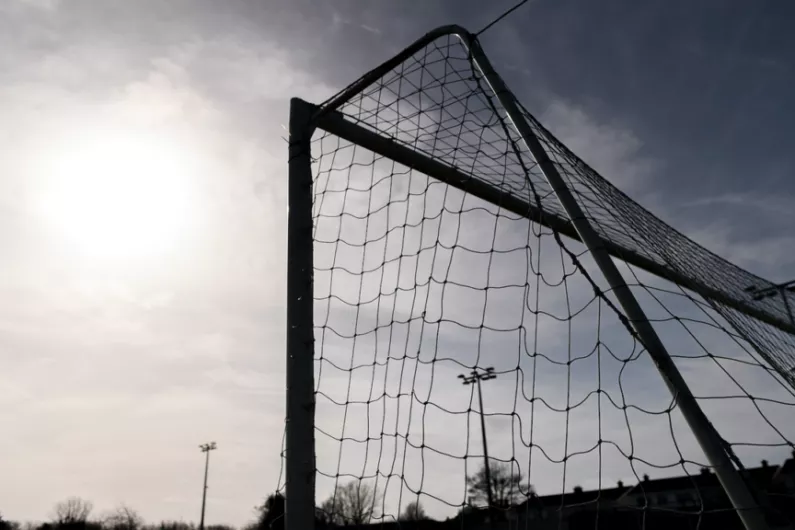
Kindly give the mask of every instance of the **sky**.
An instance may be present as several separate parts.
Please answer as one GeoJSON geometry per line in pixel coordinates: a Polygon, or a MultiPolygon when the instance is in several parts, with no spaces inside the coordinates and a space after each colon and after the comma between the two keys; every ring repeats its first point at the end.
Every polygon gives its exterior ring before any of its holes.
{"type": "MultiPolygon", "coordinates": [[[[0,241],[5,250],[0,281],[0,418],[5,428],[0,443],[0,512],[15,520],[46,520],[55,502],[73,494],[92,500],[98,514],[124,501],[148,519],[198,520],[203,464],[198,445],[213,440],[207,522],[242,525],[253,517],[253,509],[279,482],[284,393],[287,144],[285,140],[290,96],[319,103],[435,26],[456,23],[476,31],[511,3],[339,1],[227,1],[7,0],[0,8],[0,241]]],[[[750,271],[781,282],[793,278],[795,237],[789,229],[795,219],[795,156],[787,143],[795,134],[788,88],[793,85],[791,7],[775,2],[633,3],[534,0],[480,38],[486,52],[529,111],[611,182],[686,235],[750,271]]],[[[494,391],[495,410],[511,399],[494,391]]],[[[436,400],[451,396],[439,382],[436,400]]],[[[452,443],[439,431],[436,444],[452,443]]],[[[469,313],[457,308],[459,321],[469,313]]]]}

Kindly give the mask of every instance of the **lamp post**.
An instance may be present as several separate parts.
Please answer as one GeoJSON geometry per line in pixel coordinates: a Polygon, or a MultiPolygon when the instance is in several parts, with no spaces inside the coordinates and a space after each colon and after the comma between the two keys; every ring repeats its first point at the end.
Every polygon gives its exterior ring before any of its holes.
{"type": "Polygon", "coordinates": [[[458,375],[464,385],[476,383],[477,387],[479,403],[479,409],[484,457],[484,469],[487,486],[487,499],[489,511],[493,506],[493,501],[491,485],[491,477],[487,441],[481,385],[481,381],[491,380],[496,378],[493,367],[482,369],[476,367],[468,375],[462,374],[458,375]]]}
{"type": "Polygon", "coordinates": [[[199,530],[204,530],[205,511],[206,501],[207,486],[210,451],[217,449],[217,446],[215,442],[209,442],[199,446],[201,451],[206,454],[205,466],[204,481],[202,496],[202,503],[199,530]]]}

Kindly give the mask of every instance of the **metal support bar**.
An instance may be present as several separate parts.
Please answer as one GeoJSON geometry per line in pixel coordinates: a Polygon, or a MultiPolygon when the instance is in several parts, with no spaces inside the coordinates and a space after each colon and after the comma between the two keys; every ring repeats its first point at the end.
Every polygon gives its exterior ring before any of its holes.
{"type": "MultiPolygon", "coordinates": [[[[582,241],[575,227],[569,220],[550,212],[546,212],[529,202],[489,184],[398,142],[391,138],[380,135],[371,130],[346,120],[344,115],[336,111],[316,113],[317,127],[417,171],[421,172],[460,190],[496,205],[505,210],[527,218],[578,241],[582,241]]],[[[653,260],[634,251],[620,246],[610,241],[602,240],[602,245],[608,253],[628,263],[738,311],[795,336],[795,324],[777,318],[743,301],[728,296],[724,293],[661,265],[653,260]]]]}
{"type": "Polygon", "coordinates": [[[791,280],[777,286],[780,290],[780,293],[785,305],[786,311],[790,320],[795,328],[795,316],[792,308],[789,301],[789,293],[795,293],[795,280],[791,280]]]}
{"type": "Polygon", "coordinates": [[[318,107],[318,111],[315,117],[331,111],[335,111],[343,104],[394,68],[398,66],[408,59],[415,53],[439,38],[451,35],[464,35],[469,33],[463,27],[456,25],[449,25],[436,28],[427,33],[402,51],[374,69],[366,73],[347,87],[318,107]]]}
{"type": "Polygon", "coordinates": [[[463,43],[469,47],[475,64],[479,69],[533,156],[564,209],[570,218],[574,227],[610,286],[634,329],[654,362],[732,503],[747,530],[764,530],[768,528],[762,512],[747,486],[729,458],[719,435],[703,412],[644,312],[607,251],[602,239],[593,228],[552,161],[518,108],[512,94],[492,66],[477,42],[468,36],[462,36],[463,43]]]}
{"type": "Polygon", "coordinates": [[[311,114],[313,107],[298,99],[291,99],[289,130],[288,239],[287,298],[286,370],[285,509],[286,530],[310,530],[314,529],[315,515],[314,360],[313,287],[312,181],[310,143],[312,133],[311,114]]]}

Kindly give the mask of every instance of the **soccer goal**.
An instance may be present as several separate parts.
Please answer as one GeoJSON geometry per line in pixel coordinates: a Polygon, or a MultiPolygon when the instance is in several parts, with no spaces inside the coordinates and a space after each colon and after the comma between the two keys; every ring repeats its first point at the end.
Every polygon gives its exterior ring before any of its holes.
{"type": "Polygon", "coordinates": [[[795,505],[795,324],[791,316],[792,294],[754,295],[775,286],[710,252],[645,210],[571,152],[522,106],[494,69],[474,36],[454,25],[434,30],[324,103],[315,105],[294,98],[290,109],[285,487],[287,529],[370,524],[462,528],[667,528],[680,524],[761,530],[785,524],[788,506],[795,505]]]}

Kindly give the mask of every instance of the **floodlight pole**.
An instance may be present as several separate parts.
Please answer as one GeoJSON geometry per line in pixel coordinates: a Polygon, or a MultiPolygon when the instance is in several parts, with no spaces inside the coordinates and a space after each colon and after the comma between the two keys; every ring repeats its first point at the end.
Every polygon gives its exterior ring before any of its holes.
{"type": "Polygon", "coordinates": [[[494,506],[493,499],[489,457],[488,452],[487,439],[485,423],[485,417],[481,385],[481,381],[495,379],[496,375],[493,366],[479,372],[477,367],[471,371],[469,375],[460,374],[459,377],[464,385],[476,383],[479,401],[479,412],[482,435],[482,439],[484,458],[484,470],[487,487],[487,495],[488,509],[491,510],[494,506]]]}
{"type": "Polygon", "coordinates": [[[202,495],[201,515],[200,518],[199,530],[204,530],[206,500],[208,476],[209,462],[210,451],[217,449],[217,446],[215,442],[209,442],[211,443],[206,443],[199,446],[200,450],[206,455],[205,462],[205,468],[202,495]]]}
{"type": "Polygon", "coordinates": [[[458,35],[470,52],[474,62],[500,103],[538,165],[572,223],[612,290],[636,334],[650,355],[717,476],[747,530],[767,530],[768,526],[758,503],[728,456],[722,439],[702,410],[643,310],[607,251],[601,237],[594,229],[573,195],[517,105],[512,94],[496,72],[475,38],[468,34],[458,35]]]}
{"type": "Polygon", "coordinates": [[[312,530],[315,525],[315,509],[314,364],[313,281],[313,256],[312,175],[310,145],[313,128],[311,121],[313,106],[294,97],[290,105],[289,139],[287,262],[286,399],[285,451],[285,530],[312,530]]]}

